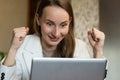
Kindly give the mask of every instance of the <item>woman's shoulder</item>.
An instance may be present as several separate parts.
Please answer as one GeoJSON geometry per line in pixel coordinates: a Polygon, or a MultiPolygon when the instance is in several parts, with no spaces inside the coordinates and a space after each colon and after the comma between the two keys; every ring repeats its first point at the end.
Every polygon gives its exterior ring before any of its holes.
{"type": "Polygon", "coordinates": [[[80,39],[75,38],[75,50],[74,57],[85,58],[89,58],[90,56],[88,52],[87,46],[85,42],[80,39]]]}
{"type": "Polygon", "coordinates": [[[23,44],[24,46],[27,42],[28,43],[40,42],[40,37],[38,35],[34,34],[30,35],[27,35],[24,40],[23,44]]]}
{"type": "Polygon", "coordinates": [[[75,49],[80,49],[78,50],[85,49],[86,49],[86,44],[83,40],[76,38],[75,39],[75,49]]]}
{"type": "Polygon", "coordinates": [[[34,34],[30,35],[27,35],[24,40],[24,41],[21,46],[20,48],[24,48],[28,49],[27,48],[29,49],[32,48],[30,49],[34,48],[42,46],[41,45],[40,41],[40,37],[38,35],[34,34]]]}
{"type": "Polygon", "coordinates": [[[75,44],[78,45],[86,45],[86,44],[83,40],[76,38],[75,39],[75,44]]]}
{"type": "Polygon", "coordinates": [[[30,34],[32,35],[27,35],[25,39],[25,40],[32,39],[36,40],[41,38],[36,34],[30,34]]]}
{"type": "Polygon", "coordinates": [[[24,40],[24,41],[18,50],[18,53],[20,53],[24,51],[25,52],[37,53],[37,52],[41,53],[42,47],[41,46],[40,37],[38,35],[34,34],[30,35],[27,35],[24,40]]]}

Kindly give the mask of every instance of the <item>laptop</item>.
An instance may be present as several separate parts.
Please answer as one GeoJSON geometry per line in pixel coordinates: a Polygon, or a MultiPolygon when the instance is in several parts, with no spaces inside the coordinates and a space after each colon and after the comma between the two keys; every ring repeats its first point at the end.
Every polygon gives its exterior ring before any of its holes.
{"type": "Polygon", "coordinates": [[[91,60],[91,58],[87,59],[71,58],[33,58],[32,63],[31,71],[30,80],[104,80],[106,67],[107,60],[105,59],[96,59],[92,58],[91,60]]]}

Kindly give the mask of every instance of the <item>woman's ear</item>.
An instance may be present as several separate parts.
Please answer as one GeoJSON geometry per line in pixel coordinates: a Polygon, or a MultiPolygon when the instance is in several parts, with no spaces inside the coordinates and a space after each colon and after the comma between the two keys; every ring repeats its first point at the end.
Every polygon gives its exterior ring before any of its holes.
{"type": "Polygon", "coordinates": [[[38,25],[40,25],[40,20],[38,12],[37,14],[36,12],[35,16],[37,24],[38,25]]]}

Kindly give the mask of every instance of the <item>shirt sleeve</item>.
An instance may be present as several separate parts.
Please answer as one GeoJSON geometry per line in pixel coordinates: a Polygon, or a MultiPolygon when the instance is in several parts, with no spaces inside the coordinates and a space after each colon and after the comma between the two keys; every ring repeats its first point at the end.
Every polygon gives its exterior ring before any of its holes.
{"type": "Polygon", "coordinates": [[[8,67],[4,65],[3,64],[5,58],[1,61],[0,66],[0,80],[21,80],[21,75],[20,77],[21,73],[21,70],[18,70],[21,68],[17,69],[19,68],[15,66],[20,65],[18,63],[20,62],[16,61],[17,65],[16,64],[10,67],[8,67]]]}
{"type": "Polygon", "coordinates": [[[11,78],[9,77],[13,77],[12,76],[15,71],[16,65],[9,67],[8,67],[4,65],[3,64],[4,59],[3,59],[0,64],[0,76],[1,80],[7,80],[11,78]]]}

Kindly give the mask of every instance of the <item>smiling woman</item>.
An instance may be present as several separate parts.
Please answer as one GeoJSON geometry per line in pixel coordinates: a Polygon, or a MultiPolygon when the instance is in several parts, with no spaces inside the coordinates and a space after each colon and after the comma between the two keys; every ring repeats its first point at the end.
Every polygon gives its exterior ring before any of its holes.
{"type": "MultiPolygon", "coordinates": [[[[71,0],[71,1],[73,8],[74,15],[75,19],[75,29],[74,34],[75,32],[75,37],[76,37],[84,41],[88,44],[88,47],[90,52],[90,56],[93,56],[93,52],[91,47],[89,43],[89,41],[87,35],[88,30],[92,28],[92,27],[99,28],[99,0],[71,0]]],[[[37,2],[40,0],[30,0],[29,3],[29,22],[28,24],[30,28],[34,28],[32,27],[34,23],[34,19],[35,11],[37,10],[35,10],[37,6],[37,2]]],[[[35,29],[31,29],[30,32],[31,33],[35,32],[33,30],[35,29]]]]}
{"type": "MultiPolygon", "coordinates": [[[[34,26],[28,27],[25,26],[17,28],[14,28],[13,31],[14,34],[12,42],[7,55],[3,62],[1,63],[0,68],[2,68],[0,72],[0,74],[5,74],[5,78],[11,80],[29,80],[30,76],[31,66],[32,66],[31,62],[34,57],[38,57],[42,58],[47,57],[51,57],[56,58],[54,57],[63,58],[90,58],[90,56],[86,47],[86,44],[82,40],[75,38],[74,31],[74,17],[72,8],[70,0],[39,0],[34,16],[34,26]],[[31,34],[29,34],[29,31],[35,31],[31,34]]],[[[93,28],[88,31],[88,38],[91,45],[93,49],[94,53],[94,58],[103,58],[103,49],[105,36],[104,33],[94,28],[93,28]]]]}

